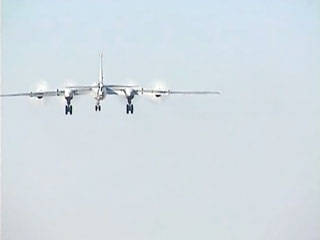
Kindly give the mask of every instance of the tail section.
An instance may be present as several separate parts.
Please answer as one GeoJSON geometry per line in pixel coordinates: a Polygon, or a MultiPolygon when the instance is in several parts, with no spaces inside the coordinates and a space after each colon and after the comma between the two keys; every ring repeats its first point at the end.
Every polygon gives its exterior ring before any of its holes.
{"type": "Polygon", "coordinates": [[[103,54],[101,51],[100,56],[100,63],[99,78],[99,83],[98,81],[99,85],[101,85],[102,87],[103,83],[103,78],[104,80],[103,71],[103,54]]]}

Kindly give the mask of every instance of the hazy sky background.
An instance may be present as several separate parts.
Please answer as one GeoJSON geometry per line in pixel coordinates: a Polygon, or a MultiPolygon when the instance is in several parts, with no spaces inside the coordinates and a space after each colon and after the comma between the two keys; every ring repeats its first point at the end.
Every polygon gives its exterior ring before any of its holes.
{"type": "Polygon", "coordinates": [[[55,89],[69,83],[90,84],[98,80],[98,52],[103,49],[105,56],[104,68],[106,81],[119,84],[129,82],[151,87],[159,81],[176,90],[222,90],[222,96],[170,97],[158,104],[142,97],[134,99],[135,115],[125,115],[125,101],[111,95],[102,104],[102,112],[95,113],[93,98],[88,96],[73,100],[74,112],[72,117],[64,115],[64,102],[54,97],[40,104],[27,98],[3,99],[3,240],[84,239],[259,239],[315,240],[320,238],[320,93],[320,1],[278,1],[231,0],[223,1],[127,1],[3,0],[3,92],[29,91],[36,88],[38,83],[45,81],[50,88],[55,89]]]}

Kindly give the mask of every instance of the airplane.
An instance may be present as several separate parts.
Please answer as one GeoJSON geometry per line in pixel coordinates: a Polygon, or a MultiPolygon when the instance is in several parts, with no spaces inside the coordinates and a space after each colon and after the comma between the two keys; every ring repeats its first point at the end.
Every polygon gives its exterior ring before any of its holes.
{"type": "Polygon", "coordinates": [[[133,98],[138,95],[150,95],[159,98],[163,96],[172,95],[191,95],[220,94],[220,91],[181,91],[158,89],[147,89],[133,85],[128,85],[104,84],[103,65],[103,55],[104,54],[100,53],[100,62],[99,77],[98,82],[92,85],[84,86],[67,86],[63,88],[49,91],[38,91],[18,93],[4,94],[0,94],[0,97],[9,97],[28,96],[32,98],[36,98],[41,99],[45,97],[49,97],[58,96],[64,97],[66,101],[65,110],[65,114],[68,115],[68,114],[72,115],[73,109],[71,101],[75,96],[92,94],[96,100],[95,111],[101,111],[101,106],[100,102],[104,100],[107,95],[116,95],[125,96],[127,100],[126,111],[127,114],[131,113],[132,115],[134,110],[132,102],[133,98]]]}

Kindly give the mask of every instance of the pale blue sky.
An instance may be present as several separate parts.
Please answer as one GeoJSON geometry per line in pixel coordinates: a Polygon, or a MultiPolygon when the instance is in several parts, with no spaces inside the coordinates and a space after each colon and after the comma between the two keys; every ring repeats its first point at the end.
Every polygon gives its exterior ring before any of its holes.
{"type": "Polygon", "coordinates": [[[319,148],[320,134],[320,95],[320,5],[318,1],[132,1],[48,1],[29,1],[3,0],[3,92],[30,91],[44,80],[52,90],[61,87],[67,83],[90,84],[98,80],[98,51],[103,50],[105,55],[104,68],[106,81],[110,83],[135,83],[149,88],[159,81],[174,89],[221,90],[222,96],[170,97],[158,104],[142,97],[134,99],[135,115],[125,115],[125,101],[110,95],[102,104],[102,112],[95,113],[93,97],[84,97],[73,101],[74,113],[72,117],[64,116],[64,102],[54,98],[39,104],[24,98],[3,100],[3,239],[148,239],[320,239],[320,152],[319,148]]]}

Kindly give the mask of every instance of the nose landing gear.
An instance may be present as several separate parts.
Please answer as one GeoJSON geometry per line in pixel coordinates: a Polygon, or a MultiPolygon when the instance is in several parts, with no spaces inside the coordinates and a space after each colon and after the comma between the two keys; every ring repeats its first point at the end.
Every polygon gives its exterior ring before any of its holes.
{"type": "Polygon", "coordinates": [[[95,107],[95,111],[98,112],[96,111],[101,111],[100,99],[97,99],[97,101],[95,107]]]}
{"type": "Polygon", "coordinates": [[[95,111],[101,111],[101,105],[97,104],[96,106],[95,104],[95,111]]]}

